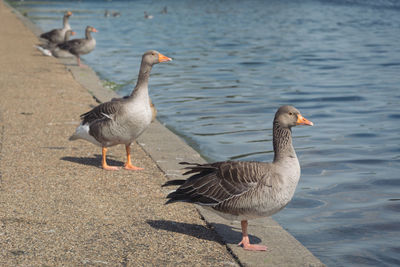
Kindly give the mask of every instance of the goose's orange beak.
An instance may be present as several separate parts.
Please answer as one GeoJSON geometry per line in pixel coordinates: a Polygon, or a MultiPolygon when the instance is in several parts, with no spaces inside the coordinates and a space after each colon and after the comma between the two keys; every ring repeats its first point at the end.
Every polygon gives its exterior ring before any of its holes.
{"type": "Polygon", "coordinates": [[[92,32],[98,32],[98,30],[93,27],[92,28],[92,32]]]}
{"type": "Polygon", "coordinates": [[[73,31],[72,30],[71,35],[75,35],[77,33],[73,31]]]}
{"type": "Polygon", "coordinates": [[[159,54],[159,62],[165,62],[173,60],[172,59],[163,55],[160,53],[159,54]]]}
{"type": "Polygon", "coordinates": [[[306,125],[313,126],[313,122],[312,122],[305,118],[300,114],[298,114],[298,118],[296,122],[296,125],[306,125]]]}
{"type": "Polygon", "coordinates": [[[72,14],[71,10],[70,12],[69,10],[67,13],[67,16],[71,16],[72,14]]]}

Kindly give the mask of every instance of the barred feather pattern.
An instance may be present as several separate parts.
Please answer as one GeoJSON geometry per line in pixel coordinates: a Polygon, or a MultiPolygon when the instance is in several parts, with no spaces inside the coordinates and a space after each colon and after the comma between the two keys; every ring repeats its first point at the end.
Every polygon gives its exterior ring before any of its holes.
{"type": "Polygon", "coordinates": [[[295,151],[292,145],[292,133],[291,128],[281,127],[277,121],[274,121],[273,134],[273,146],[275,154],[274,155],[274,161],[278,160],[283,154],[286,158],[287,156],[296,157],[295,151]]]}
{"type": "Polygon", "coordinates": [[[80,115],[81,121],[82,119],[82,124],[85,124],[94,122],[94,121],[99,119],[103,119],[108,116],[105,115],[111,116],[116,113],[121,109],[121,105],[120,105],[123,100],[124,99],[113,99],[112,101],[106,102],[99,105],[94,108],[88,112],[84,113],[85,114],[80,115]]]}
{"type": "Polygon", "coordinates": [[[220,212],[223,217],[240,216],[244,216],[247,218],[254,218],[268,216],[282,209],[289,201],[291,197],[281,198],[279,193],[285,185],[284,181],[280,175],[272,173],[270,170],[271,163],[253,162],[243,162],[227,161],[208,164],[195,164],[185,168],[189,170],[185,174],[194,174],[186,180],[176,180],[167,182],[166,185],[181,185],[178,189],[167,196],[168,200],[166,204],[177,202],[188,202],[210,207],[216,211],[220,212]]]}
{"type": "Polygon", "coordinates": [[[246,220],[261,217],[271,216],[282,209],[289,203],[293,196],[300,177],[300,166],[292,142],[291,127],[296,125],[298,111],[292,106],[282,106],[276,114],[273,126],[273,145],[275,154],[273,163],[255,162],[245,162],[229,161],[204,164],[180,163],[186,165],[186,174],[192,174],[187,180],[176,180],[168,182],[164,185],[178,185],[178,188],[167,196],[168,200],[166,204],[177,202],[187,202],[202,205],[215,211],[224,218],[236,220],[246,220]]]}

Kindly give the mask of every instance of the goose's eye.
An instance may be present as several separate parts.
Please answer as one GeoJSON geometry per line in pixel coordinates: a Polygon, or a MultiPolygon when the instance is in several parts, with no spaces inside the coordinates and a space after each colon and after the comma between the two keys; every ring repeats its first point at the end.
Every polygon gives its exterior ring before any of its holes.
{"type": "Polygon", "coordinates": [[[293,112],[289,112],[289,115],[292,116],[293,114],[293,112]]]}

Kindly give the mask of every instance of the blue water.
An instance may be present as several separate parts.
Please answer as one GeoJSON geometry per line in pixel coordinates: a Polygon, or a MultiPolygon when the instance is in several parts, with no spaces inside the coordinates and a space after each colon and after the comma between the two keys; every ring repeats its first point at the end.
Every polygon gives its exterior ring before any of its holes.
{"type": "Polygon", "coordinates": [[[61,26],[62,12],[70,9],[74,14],[70,21],[72,27],[81,37],[87,24],[98,29],[96,50],[82,58],[104,79],[115,83],[121,88],[120,95],[129,94],[135,84],[142,53],[154,48],[175,60],[154,66],[150,82],[150,94],[158,110],[159,120],[182,137],[209,160],[249,160],[270,161],[273,156],[271,140],[272,119],[279,105],[288,104],[296,106],[304,116],[315,123],[314,127],[294,127],[294,142],[302,167],[302,177],[295,196],[289,207],[273,217],[328,266],[400,266],[400,23],[400,1],[381,0],[269,1],[173,1],[138,1],[35,1],[11,2],[45,30],[61,26]],[[122,12],[120,17],[103,17],[105,9],[122,12]],[[144,10],[155,16],[152,20],[143,19],[144,10]],[[165,5],[169,9],[167,14],[159,13],[165,5]]]}

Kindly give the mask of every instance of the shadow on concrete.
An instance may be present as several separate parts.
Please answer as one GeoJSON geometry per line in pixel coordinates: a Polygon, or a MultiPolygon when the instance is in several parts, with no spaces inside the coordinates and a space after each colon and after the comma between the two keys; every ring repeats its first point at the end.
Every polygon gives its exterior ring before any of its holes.
{"type": "MultiPolygon", "coordinates": [[[[212,224],[212,227],[217,229],[218,227],[218,232],[222,231],[227,235],[224,235],[224,241],[220,240],[211,229],[201,225],[195,224],[186,223],[164,220],[147,220],[146,222],[152,227],[158,229],[179,233],[193,236],[194,237],[206,240],[214,241],[223,244],[227,243],[232,244],[237,244],[241,241],[242,237],[241,230],[236,228],[231,227],[223,224],[212,224]]],[[[251,235],[249,235],[251,242],[255,244],[261,243],[261,239],[251,235]]]]}
{"type": "MultiPolygon", "coordinates": [[[[101,164],[102,156],[97,154],[98,155],[94,155],[94,157],[68,157],[70,156],[62,157],[61,160],[62,160],[89,166],[94,166],[100,168],[101,168],[101,164]]],[[[107,163],[111,166],[124,166],[124,163],[120,161],[115,160],[108,158],[107,159],[107,163]]]]}

